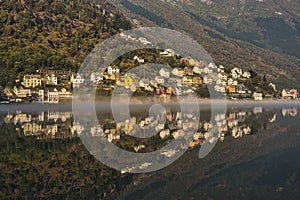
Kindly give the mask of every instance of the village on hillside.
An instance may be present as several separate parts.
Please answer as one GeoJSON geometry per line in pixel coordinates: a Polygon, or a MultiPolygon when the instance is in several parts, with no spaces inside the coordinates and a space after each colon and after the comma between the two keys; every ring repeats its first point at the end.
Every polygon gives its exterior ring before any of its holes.
{"type": "MultiPolygon", "coordinates": [[[[140,80],[136,74],[126,73],[121,66],[114,65],[106,67],[105,71],[97,73],[85,74],[78,74],[72,71],[56,70],[38,70],[33,74],[26,74],[19,80],[15,80],[16,85],[12,88],[4,88],[1,96],[1,103],[18,103],[23,102],[54,103],[58,103],[72,98],[72,90],[83,85],[92,84],[97,84],[97,90],[100,94],[109,96],[116,86],[121,87],[132,92],[136,92],[143,95],[154,95],[158,97],[171,97],[172,95],[179,96],[194,93],[200,98],[209,98],[210,93],[209,88],[224,95],[229,99],[233,100],[244,99],[251,99],[259,101],[266,99],[286,99],[291,100],[300,98],[299,92],[293,88],[284,89],[279,91],[274,83],[268,82],[266,76],[261,76],[253,71],[246,71],[236,67],[228,69],[222,65],[217,66],[213,63],[207,63],[203,61],[197,61],[191,58],[178,58],[176,52],[171,49],[167,49],[159,53],[159,57],[162,59],[170,57],[178,59],[179,66],[171,68],[162,68],[157,71],[149,69],[146,76],[140,80]]],[[[136,54],[132,60],[138,65],[142,65],[146,63],[144,57],[136,54]]]]}

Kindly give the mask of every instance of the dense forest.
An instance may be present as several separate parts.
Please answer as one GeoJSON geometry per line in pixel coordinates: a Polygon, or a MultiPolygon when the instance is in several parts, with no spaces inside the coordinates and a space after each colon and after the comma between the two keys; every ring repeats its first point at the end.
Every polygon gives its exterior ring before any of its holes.
{"type": "Polygon", "coordinates": [[[33,72],[37,69],[44,68],[73,70],[76,71],[86,56],[92,49],[97,44],[108,37],[121,31],[131,28],[131,23],[123,17],[120,13],[111,11],[112,9],[105,9],[105,1],[100,1],[96,4],[86,0],[45,0],[41,1],[35,0],[0,0],[0,85],[4,87],[14,85],[14,81],[24,74],[33,72]]]}

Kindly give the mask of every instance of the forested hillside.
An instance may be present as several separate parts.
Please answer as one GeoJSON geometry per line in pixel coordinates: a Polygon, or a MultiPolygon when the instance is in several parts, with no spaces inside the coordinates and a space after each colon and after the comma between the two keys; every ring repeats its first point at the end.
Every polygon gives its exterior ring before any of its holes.
{"type": "Polygon", "coordinates": [[[85,0],[0,0],[0,84],[3,86],[13,86],[15,79],[26,73],[31,73],[38,69],[43,68],[75,70],[79,67],[85,57],[95,45],[104,39],[125,29],[129,29],[132,25],[105,1],[100,1],[96,4],[91,1],[85,0]]]}

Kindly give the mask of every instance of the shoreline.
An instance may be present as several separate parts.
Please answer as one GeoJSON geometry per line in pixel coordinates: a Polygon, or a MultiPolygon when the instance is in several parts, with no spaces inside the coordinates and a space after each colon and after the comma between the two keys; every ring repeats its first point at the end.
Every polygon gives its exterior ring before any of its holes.
{"type": "MultiPolygon", "coordinates": [[[[260,100],[248,99],[233,100],[229,99],[216,99],[200,98],[196,98],[199,103],[199,104],[215,102],[216,103],[238,104],[254,104],[252,103],[259,104],[271,103],[280,104],[300,104],[300,99],[291,100],[281,99],[275,99],[277,100],[271,99],[260,100]]],[[[154,103],[158,102],[163,104],[174,103],[178,103],[180,99],[174,98],[167,98],[169,99],[161,98],[156,98],[150,97],[152,98],[144,97],[133,97],[135,98],[130,98],[130,104],[150,103],[154,103]]],[[[72,99],[68,99],[68,100],[61,101],[57,103],[50,103],[32,102],[8,103],[4,103],[0,104],[0,106],[21,105],[43,105],[47,106],[51,105],[68,104],[72,104],[73,100],[72,99]]],[[[101,99],[100,98],[95,100],[91,99],[76,100],[76,103],[91,103],[95,102],[96,104],[99,103],[111,103],[111,98],[107,97],[105,97],[101,99]]],[[[122,98],[115,98],[116,101],[120,103],[125,103],[128,101],[126,101],[122,98]]],[[[188,102],[188,96],[186,99],[188,102]]]]}
{"type": "MultiPolygon", "coordinates": [[[[28,103],[20,103],[0,104],[0,112],[8,112],[12,110],[17,111],[42,111],[49,110],[72,111],[73,107],[74,106],[78,107],[87,108],[94,105],[96,109],[105,110],[111,110],[111,104],[110,99],[102,99],[104,100],[90,101],[75,102],[73,105],[73,101],[65,101],[54,104],[28,103]]],[[[260,107],[277,108],[281,106],[300,106],[300,100],[264,100],[260,101],[250,100],[213,100],[213,105],[211,99],[198,99],[198,104],[201,109],[211,109],[211,105],[215,108],[224,108],[232,106],[237,106],[242,108],[247,107],[260,107]]],[[[145,108],[149,107],[155,103],[160,104],[167,106],[179,106],[180,104],[174,100],[166,101],[159,101],[156,99],[152,99],[136,98],[130,100],[130,106],[134,106],[133,110],[134,109],[141,108],[145,108]]],[[[114,105],[120,106],[120,109],[127,106],[127,102],[121,100],[114,105]]]]}

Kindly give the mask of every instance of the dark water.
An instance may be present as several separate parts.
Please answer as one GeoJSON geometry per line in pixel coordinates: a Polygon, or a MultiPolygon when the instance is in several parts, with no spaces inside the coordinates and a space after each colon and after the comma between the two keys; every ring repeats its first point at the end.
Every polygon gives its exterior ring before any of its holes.
{"type": "MultiPolygon", "coordinates": [[[[122,173],[106,166],[99,162],[86,150],[79,137],[84,131],[86,127],[78,121],[74,120],[71,105],[67,104],[37,106],[29,105],[0,105],[0,199],[15,199],[22,198],[37,199],[41,198],[54,199],[149,199],[300,199],[300,127],[298,114],[300,107],[299,103],[289,104],[254,103],[228,104],[226,112],[221,110],[212,115],[209,106],[202,105],[198,130],[193,142],[183,156],[170,165],[158,171],[141,174],[122,173]],[[198,154],[203,142],[208,142],[205,138],[212,120],[217,122],[221,129],[216,146],[206,157],[199,159],[198,154]]],[[[169,134],[161,135],[159,131],[151,140],[145,139],[137,140],[125,133],[134,125],[143,126],[148,121],[148,105],[132,105],[130,110],[131,118],[117,124],[109,110],[109,104],[103,104],[97,106],[97,115],[100,126],[90,133],[94,134],[100,132],[114,144],[129,151],[140,153],[150,152],[167,144],[174,139],[175,128],[171,126],[180,116],[180,110],[177,105],[166,106],[167,121],[162,126],[163,130],[169,134]]],[[[74,113],[79,116],[83,113],[74,113]]]]}

